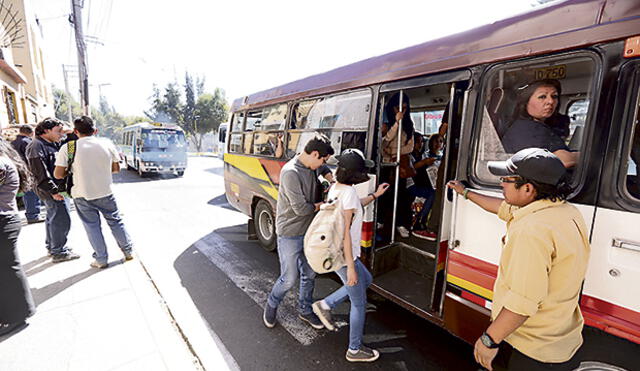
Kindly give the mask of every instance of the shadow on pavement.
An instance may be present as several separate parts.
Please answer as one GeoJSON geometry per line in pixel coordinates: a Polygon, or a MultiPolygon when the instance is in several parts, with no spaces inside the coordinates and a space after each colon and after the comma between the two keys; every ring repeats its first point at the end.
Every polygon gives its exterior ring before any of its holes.
{"type": "Polygon", "coordinates": [[[228,201],[226,195],[224,193],[206,202],[210,205],[219,207],[234,211],[238,211],[237,210],[228,204],[228,201]]]}
{"type": "MultiPolygon", "coordinates": [[[[71,276],[59,281],[54,282],[44,287],[31,290],[36,306],[38,306],[48,300],[77,283],[95,274],[100,273],[101,269],[90,268],[85,271],[71,276]]],[[[109,263],[108,269],[123,263],[123,260],[118,260],[109,263]]],[[[59,264],[66,264],[64,263],[56,263],[59,264]]]]}
{"type": "Polygon", "coordinates": [[[44,256],[29,262],[25,264],[22,264],[23,269],[25,272],[34,267],[50,259],[48,256],[44,256]]]}
{"type": "Polygon", "coordinates": [[[210,169],[205,169],[204,171],[211,173],[215,175],[224,176],[224,167],[222,166],[217,166],[219,167],[208,168],[210,169]]]}
{"type": "Polygon", "coordinates": [[[172,174],[158,174],[148,175],[144,177],[140,177],[137,172],[124,169],[123,168],[120,172],[113,174],[113,183],[136,183],[153,181],[157,181],[169,179],[175,179],[179,176],[172,174]]]}
{"type": "MultiPolygon", "coordinates": [[[[273,329],[267,329],[262,322],[263,305],[273,282],[280,272],[277,253],[264,251],[256,242],[247,240],[245,224],[217,229],[204,236],[184,251],[174,262],[174,268],[199,311],[214,333],[216,333],[242,370],[278,369],[283,370],[320,369],[349,370],[353,369],[378,370],[477,370],[474,360],[471,346],[455,338],[444,330],[414,315],[392,303],[370,298],[367,316],[364,341],[382,352],[381,358],[374,363],[357,365],[348,363],[344,358],[348,342],[348,302],[336,307],[334,318],[344,324],[337,333],[317,329],[306,346],[300,342],[280,324],[273,329]]],[[[323,297],[339,287],[331,275],[319,275],[316,279],[315,298],[323,297]]],[[[285,312],[295,313],[284,320],[298,326],[295,310],[288,305],[279,309],[279,321],[285,312]]],[[[295,297],[297,289],[292,289],[289,295],[295,297]]]]}

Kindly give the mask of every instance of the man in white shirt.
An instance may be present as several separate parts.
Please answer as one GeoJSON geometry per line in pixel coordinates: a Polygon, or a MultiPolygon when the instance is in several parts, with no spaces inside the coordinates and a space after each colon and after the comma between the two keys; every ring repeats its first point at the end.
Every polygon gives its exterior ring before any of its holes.
{"type": "MultiPolygon", "coordinates": [[[[111,174],[120,171],[119,156],[112,142],[105,138],[99,138],[95,136],[97,130],[91,117],[83,116],[74,120],[74,132],[80,137],[75,143],[75,153],[70,165],[74,183],[70,194],[74,198],[77,212],[85,228],[89,240],[93,248],[95,261],[91,263],[92,267],[101,269],[108,267],[108,256],[106,244],[101,229],[100,213],[104,217],[127,261],[133,259],[131,238],[126,231],[117,206],[111,187],[112,179],[111,174]]],[[[63,145],[57,155],[54,172],[54,176],[60,180],[68,174],[69,160],[68,143],[63,145]]]]}

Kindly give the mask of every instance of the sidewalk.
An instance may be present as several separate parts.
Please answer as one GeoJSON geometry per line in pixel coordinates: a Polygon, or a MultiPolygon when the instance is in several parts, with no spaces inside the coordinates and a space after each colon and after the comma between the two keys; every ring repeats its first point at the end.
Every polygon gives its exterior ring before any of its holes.
{"type": "Polygon", "coordinates": [[[47,257],[44,245],[44,223],[24,225],[19,238],[19,251],[22,264],[27,275],[37,307],[37,313],[27,321],[30,325],[19,332],[0,339],[0,370],[202,370],[200,362],[188,348],[164,303],[137,256],[134,260],[124,263],[122,255],[113,242],[108,230],[104,230],[110,254],[108,268],[101,270],[90,267],[92,251],[80,222],[73,211],[69,245],[82,257],[77,260],[55,264],[47,257]]]}

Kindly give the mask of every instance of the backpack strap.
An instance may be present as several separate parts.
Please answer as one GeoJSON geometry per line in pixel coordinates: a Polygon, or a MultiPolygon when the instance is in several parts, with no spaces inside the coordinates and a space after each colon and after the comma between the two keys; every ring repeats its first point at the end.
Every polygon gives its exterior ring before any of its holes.
{"type": "Polygon", "coordinates": [[[75,156],[76,152],[76,142],[77,141],[74,140],[67,142],[67,151],[68,161],[67,172],[71,174],[71,167],[74,161],[75,156]]]}

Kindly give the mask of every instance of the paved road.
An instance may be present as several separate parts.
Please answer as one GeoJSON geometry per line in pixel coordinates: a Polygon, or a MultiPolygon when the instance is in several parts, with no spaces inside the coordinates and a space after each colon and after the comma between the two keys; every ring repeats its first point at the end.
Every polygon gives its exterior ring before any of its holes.
{"type": "MultiPolygon", "coordinates": [[[[317,331],[305,326],[297,319],[294,311],[295,299],[292,292],[279,311],[279,326],[269,330],[262,325],[261,314],[267,293],[278,274],[277,254],[263,251],[257,243],[246,239],[246,217],[228,206],[224,193],[222,162],[218,159],[191,157],[184,178],[171,177],[141,178],[133,172],[124,171],[116,176],[116,193],[127,224],[136,244],[136,250],[194,351],[207,367],[208,348],[215,346],[222,351],[231,367],[246,370],[276,369],[280,370],[321,369],[345,370],[354,369],[389,370],[477,370],[469,346],[437,327],[388,302],[371,300],[368,310],[365,341],[383,352],[381,359],[373,364],[353,365],[343,359],[348,340],[348,303],[339,307],[337,317],[340,328],[337,332],[317,331]]],[[[322,296],[339,286],[330,276],[323,276],[316,283],[316,296],[322,296]]]]}

